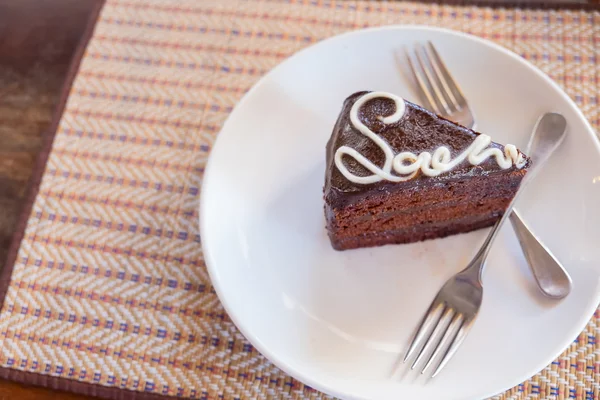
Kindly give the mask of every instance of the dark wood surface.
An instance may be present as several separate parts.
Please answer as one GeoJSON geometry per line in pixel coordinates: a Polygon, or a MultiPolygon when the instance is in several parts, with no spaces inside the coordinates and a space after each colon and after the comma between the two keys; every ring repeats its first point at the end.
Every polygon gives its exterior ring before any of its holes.
{"type": "Polygon", "coordinates": [[[0,380],[0,400],[88,400],[93,398],[64,392],[41,388],[39,387],[27,386],[3,380],[0,380]]]}
{"type": "Polygon", "coordinates": [[[3,264],[27,188],[35,160],[43,142],[44,136],[52,120],[72,57],[86,25],[88,15],[94,2],[73,0],[0,0],[0,259],[3,264]]]}
{"type": "MultiPolygon", "coordinates": [[[[9,246],[28,188],[28,184],[38,154],[44,142],[45,135],[50,127],[67,75],[70,63],[88,22],[88,17],[95,3],[88,0],[0,0],[0,265],[4,264],[9,246]]],[[[46,400],[50,399],[81,400],[87,397],[0,380],[0,400],[46,400]]]]}

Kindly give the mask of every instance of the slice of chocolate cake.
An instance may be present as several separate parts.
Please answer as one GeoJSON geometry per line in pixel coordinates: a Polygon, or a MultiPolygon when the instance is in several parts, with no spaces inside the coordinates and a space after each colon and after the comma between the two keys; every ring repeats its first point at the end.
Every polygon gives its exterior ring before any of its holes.
{"type": "Polygon", "coordinates": [[[498,220],[515,194],[531,160],[512,145],[503,146],[491,141],[490,137],[458,125],[399,97],[385,92],[358,92],[347,98],[327,146],[327,160],[324,192],[327,227],[333,247],[340,250],[397,243],[407,243],[448,236],[490,226],[498,220]]]}

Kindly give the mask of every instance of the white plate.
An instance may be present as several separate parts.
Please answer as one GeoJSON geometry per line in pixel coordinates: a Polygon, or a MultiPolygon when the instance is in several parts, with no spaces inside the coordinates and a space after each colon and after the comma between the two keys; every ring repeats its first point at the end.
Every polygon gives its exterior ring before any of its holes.
{"type": "Polygon", "coordinates": [[[201,203],[201,227],[205,258],[216,291],[235,324],[260,352],[292,376],[321,391],[347,399],[481,399],[517,385],[546,366],[572,342],[590,319],[600,299],[600,147],[591,127],[572,101],[551,80],[521,58],[490,42],[447,30],[410,26],[397,26],[353,32],[329,39],[296,54],[265,76],[234,109],[219,136],[206,171],[201,203]],[[433,41],[462,87],[477,116],[478,127],[499,142],[525,146],[536,118],[545,111],[558,111],[566,116],[571,134],[517,204],[528,223],[565,265],[574,280],[573,292],[563,302],[546,301],[537,291],[509,224],[505,226],[492,250],[484,277],[484,298],[481,312],[463,346],[440,375],[427,383],[415,372],[389,377],[394,364],[405,350],[412,333],[436,292],[447,278],[465,266],[488,230],[422,243],[336,252],[331,247],[324,228],[322,189],[324,177],[325,146],[345,97],[358,90],[385,90],[416,101],[412,85],[398,70],[394,57],[403,46],[428,39],[433,41]]]}

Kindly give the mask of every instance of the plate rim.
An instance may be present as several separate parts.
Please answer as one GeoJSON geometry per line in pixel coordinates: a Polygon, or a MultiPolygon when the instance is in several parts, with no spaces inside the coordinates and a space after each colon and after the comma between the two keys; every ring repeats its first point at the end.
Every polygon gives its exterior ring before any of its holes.
{"type": "MultiPolygon", "coordinates": [[[[311,51],[314,47],[370,32],[383,31],[421,30],[426,31],[432,31],[473,41],[492,48],[515,60],[540,77],[555,90],[572,109],[583,123],[600,156],[600,139],[587,118],[571,97],[560,86],[538,67],[514,52],[488,39],[452,29],[418,24],[393,24],[352,30],[322,39],[294,53],[278,64],[261,77],[240,99],[229,114],[216,137],[208,158],[204,172],[199,205],[199,221],[201,242],[204,259],[209,276],[218,298],[233,323],[246,339],[266,358],[284,372],[300,382],[324,393],[348,400],[372,400],[349,393],[337,390],[326,383],[291,367],[243,325],[229,302],[217,274],[214,259],[206,239],[210,230],[203,217],[208,211],[204,194],[209,186],[215,151],[223,141],[221,137],[226,130],[235,112],[244,105],[265,82],[280,69],[293,62],[304,53],[311,51]]],[[[600,305],[600,291],[593,300],[589,302],[588,308],[580,312],[583,317],[575,329],[570,329],[575,334],[568,335],[569,339],[560,346],[558,352],[537,363],[532,372],[516,382],[512,382],[500,391],[488,392],[482,398],[488,398],[502,393],[534,376],[541,371],[567,349],[585,328],[600,305]]]]}

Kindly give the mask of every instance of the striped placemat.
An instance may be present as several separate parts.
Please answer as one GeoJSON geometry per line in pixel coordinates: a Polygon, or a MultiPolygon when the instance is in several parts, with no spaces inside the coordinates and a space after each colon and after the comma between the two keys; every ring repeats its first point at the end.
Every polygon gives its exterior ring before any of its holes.
{"type": "MultiPolygon", "coordinates": [[[[498,9],[398,2],[337,1],[107,0],[79,67],[21,240],[2,280],[6,294],[0,316],[0,377],[116,399],[155,398],[174,396],[202,399],[286,399],[324,398],[320,393],[288,377],[259,354],[238,331],[224,311],[212,287],[203,262],[198,229],[198,204],[204,167],[218,131],[236,102],[260,77],[292,53],[326,37],[362,27],[405,23],[443,26],[493,40],[536,64],[566,90],[596,127],[600,126],[598,103],[600,67],[600,12],[498,9]]],[[[600,311],[566,352],[536,376],[496,398],[500,399],[600,399],[600,311]]]]}

